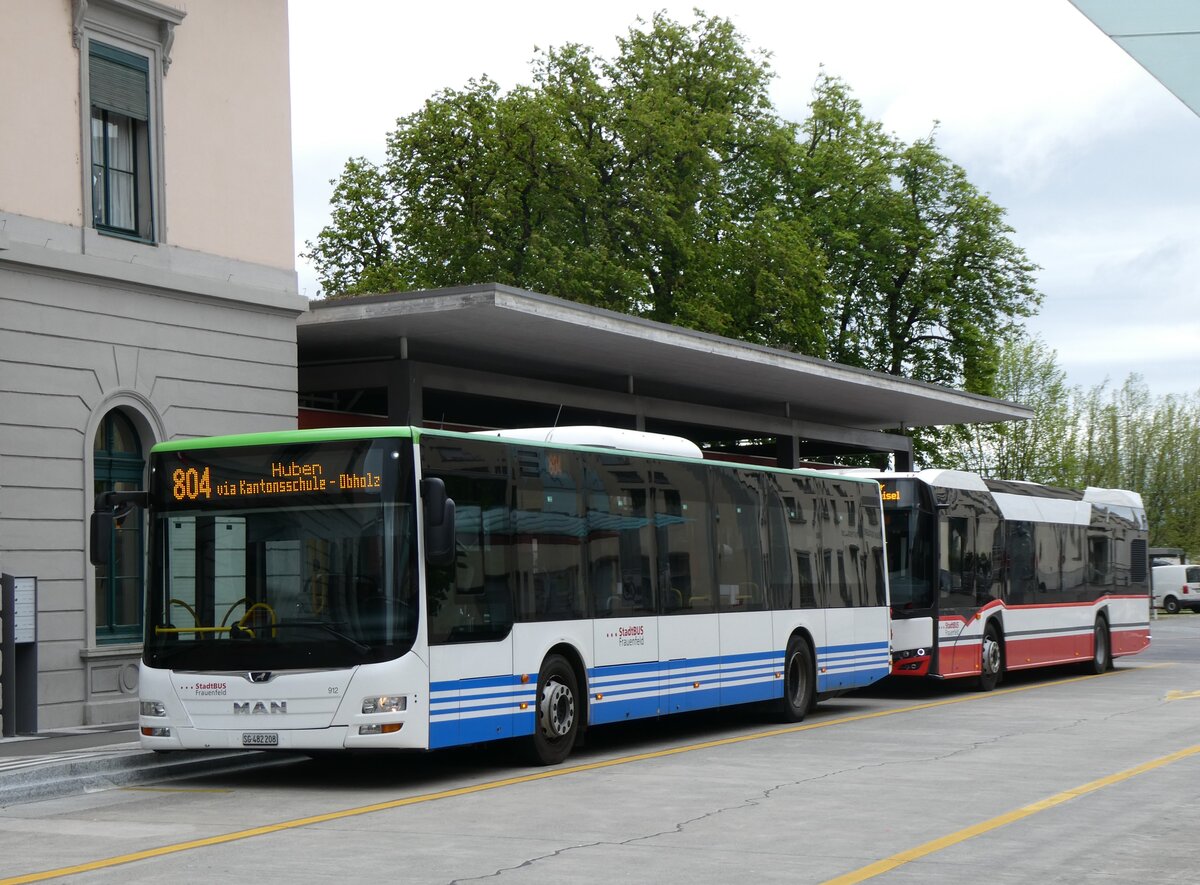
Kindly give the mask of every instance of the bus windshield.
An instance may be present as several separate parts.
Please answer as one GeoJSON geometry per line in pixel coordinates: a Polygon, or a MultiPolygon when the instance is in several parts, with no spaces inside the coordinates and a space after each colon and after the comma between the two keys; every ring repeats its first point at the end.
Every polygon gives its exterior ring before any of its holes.
{"type": "Polygon", "coordinates": [[[155,453],[151,483],[152,525],[145,661],[148,666],[176,669],[267,670],[332,668],[395,658],[412,648],[417,626],[411,445],[405,440],[379,439],[244,450],[215,448],[155,453]]]}
{"type": "Polygon", "coordinates": [[[934,516],[920,507],[919,498],[921,487],[914,480],[893,480],[884,487],[882,496],[885,512],[886,545],[891,605],[894,613],[932,609],[935,600],[934,516]]]}

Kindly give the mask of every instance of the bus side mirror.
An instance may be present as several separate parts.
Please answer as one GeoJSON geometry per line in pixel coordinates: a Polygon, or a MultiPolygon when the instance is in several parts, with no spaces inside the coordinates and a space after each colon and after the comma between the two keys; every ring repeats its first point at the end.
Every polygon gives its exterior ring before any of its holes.
{"type": "Polygon", "coordinates": [[[445,567],[452,565],[455,560],[455,542],[456,538],[454,501],[448,497],[443,479],[433,477],[422,480],[421,486],[425,524],[425,557],[430,566],[445,567]]]}
{"type": "Polygon", "coordinates": [[[105,492],[96,497],[94,512],[91,514],[89,528],[89,558],[92,564],[98,567],[109,565],[114,531],[135,507],[145,507],[149,497],[143,490],[135,492],[105,492]]]}
{"type": "Polygon", "coordinates": [[[98,567],[110,565],[109,561],[115,522],[112,512],[95,511],[90,515],[89,550],[89,557],[92,565],[98,567]]]}

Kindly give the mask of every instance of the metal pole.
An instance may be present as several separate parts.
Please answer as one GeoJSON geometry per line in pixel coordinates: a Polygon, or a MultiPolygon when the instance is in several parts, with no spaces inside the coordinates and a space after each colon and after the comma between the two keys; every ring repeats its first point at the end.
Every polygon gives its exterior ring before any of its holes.
{"type": "Polygon", "coordinates": [[[4,573],[0,578],[0,642],[0,722],[2,726],[0,733],[5,737],[16,736],[17,720],[16,683],[17,674],[15,646],[15,584],[13,576],[4,573]]]}

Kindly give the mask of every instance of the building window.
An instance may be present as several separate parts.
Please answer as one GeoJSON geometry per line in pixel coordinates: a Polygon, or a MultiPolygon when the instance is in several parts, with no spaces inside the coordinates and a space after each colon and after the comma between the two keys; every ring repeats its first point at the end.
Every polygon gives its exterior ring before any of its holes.
{"type": "MultiPolygon", "coordinates": [[[[95,586],[96,635],[98,643],[135,642],[141,637],[143,568],[143,521],[141,512],[134,509],[113,532],[108,565],[96,567],[95,586]]],[[[113,410],[103,419],[95,437],[93,454],[96,495],[109,491],[131,491],[143,488],[144,462],[139,436],[131,420],[119,410],[113,410]]]]}
{"type": "Polygon", "coordinates": [[[89,82],[91,117],[91,192],[93,225],[100,231],[152,241],[154,237],[151,171],[149,59],[93,40],[89,42],[89,82]]]}

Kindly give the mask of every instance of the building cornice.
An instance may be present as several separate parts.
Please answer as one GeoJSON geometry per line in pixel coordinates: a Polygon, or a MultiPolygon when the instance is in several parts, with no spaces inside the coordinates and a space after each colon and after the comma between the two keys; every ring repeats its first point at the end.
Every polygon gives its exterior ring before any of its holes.
{"type": "MultiPolygon", "coordinates": [[[[186,16],[186,12],[153,0],[73,0],[72,42],[75,48],[82,48],[85,29],[93,20],[97,13],[118,13],[155,31],[161,48],[161,60],[162,72],[165,77],[171,63],[171,54],[174,38],[174,28],[181,23],[186,16]]],[[[104,23],[111,27],[111,23],[106,18],[104,23]]]]}

